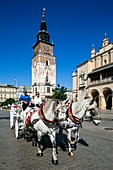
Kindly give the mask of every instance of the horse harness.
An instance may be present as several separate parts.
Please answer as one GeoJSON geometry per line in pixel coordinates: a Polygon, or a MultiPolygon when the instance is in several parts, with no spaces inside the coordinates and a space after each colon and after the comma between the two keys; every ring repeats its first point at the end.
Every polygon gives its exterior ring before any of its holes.
{"type": "Polygon", "coordinates": [[[79,119],[75,116],[73,115],[72,110],[72,102],[69,106],[68,111],[68,116],[71,121],[75,124],[77,124],[81,125],[83,121],[83,119],[79,119]]]}
{"type": "Polygon", "coordinates": [[[43,110],[44,110],[43,107],[45,105],[42,105],[40,109],[40,117],[41,119],[44,123],[46,125],[50,128],[52,128],[56,127],[58,122],[57,119],[51,120],[50,120],[46,118],[43,110]]]}
{"type": "MultiPolygon", "coordinates": [[[[39,118],[32,121],[34,122],[31,123],[30,121],[31,117],[33,113],[34,112],[30,112],[30,116],[27,117],[26,122],[27,127],[29,124],[33,124],[34,124],[41,119],[44,123],[45,124],[50,128],[56,127],[57,123],[57,119],[53,120],[50,120],[46,118],[43,110],[44,110],[43,107],[45,105],[41,105],[41,106],[38,110],[38,114],[39,118]]],[[[28,114],[28,112],[25,113],[28,114]]]]}

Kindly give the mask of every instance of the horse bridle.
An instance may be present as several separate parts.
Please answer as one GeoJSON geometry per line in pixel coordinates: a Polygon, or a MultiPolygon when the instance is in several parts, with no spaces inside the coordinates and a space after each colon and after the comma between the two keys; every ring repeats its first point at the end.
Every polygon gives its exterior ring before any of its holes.
{"type": "Polygon", "coordinates": [[[86,110],[90,112],[91,116],[89,117],[86,115],[88,119],[89,118],[92,122],[94,120],[100,120],[100,119],[97,113],[98,113],[98,112],[97,108],[93,108],[88,110],[86,110]],[[95,114],[95,112],[96,112],[96,113],[95,114]]]}

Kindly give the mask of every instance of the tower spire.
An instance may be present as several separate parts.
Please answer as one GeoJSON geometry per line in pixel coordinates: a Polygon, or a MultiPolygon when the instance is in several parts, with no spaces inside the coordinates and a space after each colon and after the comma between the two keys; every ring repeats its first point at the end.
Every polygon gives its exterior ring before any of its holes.
{"type": "Polygon", "coordinates": [[[106,47],[104,46],[108,45],[109,42],[107,36],[106,32],[105,31],[104,38],[102,43],[102,47],[106,47]]]}
{"type": "Polygon", "coordinates": [[[95,55],[95,51],[94,42],[92,45],[91,53],[91,57],[92,59],[95,55]]]}
{"type": "Polygon", "coordinates": [[[53,46],[55,45],[50,43],[50,36],[47,30],[47,27],[45,19],[45,8],[43,8],[42,11],[42,17],[40,25],[40,29],[37,35],[36,34],[37,40],[37,41],[33,46],[34,49],[38,43],[39,44],[41,42],[48,43],[46,44],[51,44],[53,46]]]}
{"type": "Polygon", "coordinates": [[[42,21],[44,21],[44,14],[45,8],[43,8],[42,15],[42,21]]]}
{"type": "Polygon", "coordinates": [[[45,8],[43,8],[42,15],[42,20],[40,26],[40,31],[45,31],[46,33],[47,29],[47,28],[45,20],[45,14],[44,16],[45,12],[44,14],[45,8]]]}
{"type": "Polygon", "coordinates": [[[108,37],[107,36],[106,31],[104,34],[104,38],[108,37]]]}

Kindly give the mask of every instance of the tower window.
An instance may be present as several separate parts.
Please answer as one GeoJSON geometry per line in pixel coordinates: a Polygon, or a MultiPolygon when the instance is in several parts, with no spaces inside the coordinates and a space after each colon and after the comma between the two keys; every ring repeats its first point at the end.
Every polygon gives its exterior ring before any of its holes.
{"type": "Polygon", "coordinates": [[[50,65],[49,64],[48,60],[46,60],[46,66],[50,65]]]}
{"type": "Polygon", "coordinates": [[[46,77],[46,84],[48,81],[48,72],[47,70],[46,77]]]}
{"type": "Polygon", "coordinates": [[[47,93],[50,93],[50,87],[47,87],[47,93]]]}
{"type": "Polygon", "coordinates": [[[35,87],[35,95],[37,91],[37,87],[35,87]]]}
{"type": "Polygon", "coordinates": [[[47,40],[47,36],[45,36],[45,40],[47,40]]]}
{"type": "Polygon", "coordinates": [[[39,40],[41,40],[41,35],[39,35],[39,40]]]}
{"type": "Polygon", "coordinates": [[[46,82],[48,82],[48,75],[46,75],[46,82]]]}

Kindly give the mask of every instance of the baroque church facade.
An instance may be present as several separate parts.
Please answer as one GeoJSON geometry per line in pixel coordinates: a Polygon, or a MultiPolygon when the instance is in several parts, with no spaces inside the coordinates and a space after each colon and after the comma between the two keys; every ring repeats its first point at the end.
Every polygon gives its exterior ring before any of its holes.
{"type": "Polygon", "coordinates": [[[42,16],[42,20],[40,24],[40,29],[37,35],[36,34],[37,40],[33,47],[34,54],[32,58],[32,92],[34,97],[35,95],[35,93],[38,92],[40,93],[42,100],[44,100],[49,97],[53,94],[52,89],[54,89],[56,86],[56,68],[55,57],[53,54],[54,43],[50,43],[50,36],[48,32],[47,31],[47,26],[45,21],[44,10],[43,8],[42,16]]]}
{"type": "Polygon", "coordinates": [[[107,39],[106,33],[102,42],[102,46],[100,47],[99,51],[95,52],[95,50],[94,46],[92,47],[91,54],[91,59],[84,62],[77,66],[77,70],[72,73],[72,77],[73,87],[72,86],[73,98],[75,100],[81,100],[85,98],[83,97],[90,96],[96,100],[97,104],[100,109],[113,109],[113,43],[109,42],[108,37],[107,39]]]}

